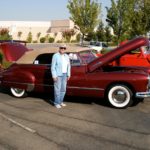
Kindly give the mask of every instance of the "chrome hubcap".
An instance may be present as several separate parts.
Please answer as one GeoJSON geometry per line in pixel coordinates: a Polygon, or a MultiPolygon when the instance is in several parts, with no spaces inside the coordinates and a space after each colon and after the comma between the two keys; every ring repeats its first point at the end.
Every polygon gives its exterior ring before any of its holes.
{"type": "Polygon", "coordinates": [[[18,94],[22,93],[24,91],[22,89],[14,88],[14,91],[18,94]]]}
{"type": "Polygon", "coordinates": [[[125,102],[127,98],[127,95],[125,91],[121,90],[117,90],[115,91],[114,92],[112,96],[113,100],[113,101],[119,104],[125,102]]]}

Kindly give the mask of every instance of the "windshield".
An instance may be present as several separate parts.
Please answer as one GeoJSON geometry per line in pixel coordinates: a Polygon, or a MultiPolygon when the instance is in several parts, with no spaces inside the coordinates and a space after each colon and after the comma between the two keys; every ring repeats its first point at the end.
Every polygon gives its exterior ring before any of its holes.
{"type": "Polygon", "coordinates": [[[95,59],[96,57],[92,52],[91,50],[87,50],[79,52],[79,55],[83,63],[87,63],[85,64],[89,63],[95,59]]]}

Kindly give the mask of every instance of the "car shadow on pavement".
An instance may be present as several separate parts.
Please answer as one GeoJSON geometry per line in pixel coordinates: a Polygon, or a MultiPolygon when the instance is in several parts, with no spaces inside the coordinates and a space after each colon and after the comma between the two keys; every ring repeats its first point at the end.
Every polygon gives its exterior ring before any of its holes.
{"type": "Polygon", "coordinates": [[[92,103],[104,106],[108,106],[108,104],[106,100],[102,98],[98,98],[86,97],[76,97],[66,96],[64,100],[65,101],[75,103],[90,104],[94,104],[92,103]]]}
{"type": "Polygon", "coordinates": [[[4,87],[0,86],[0,93],[9,94],[9,89],[4,87]]]}
{"type": "MultiPolygon", "coordinates": [[[[112,106],[110,106],[107,100],[103,98],[97,98],[89,97],[85,97],[69,96],[65,96],[64,101],[65,102],[75,103],[86,104],[95,104],[100,105],[106,107],[111,107],[112,109],[112,106]]],[[[53,106],[54,104],[54,99],[52,93],[51,95],[48,93],[30,93],[29,96],[32,97],[36,98],[36,96],[39,100],[41,99],[45,101],[47,103],[53,106]]],[[[143,102],[143,99],[136,99],[136,100],[134,99],[133,105],[130,107],[133,107],[137,105],[142,102],[143,102]]]]}
{"type": "MultiPolygon", "coordinates": [[[[109,106],[106,100],[101,98],[84,97],[70,96],[65,96],[64,101],[65,102],[75,103],[88,104],[94,104],[92,103],[108,107],[109,106]]],[[[36,97],[43,100],[49,104],[52,105],[54,105],[54,96],[49,94],[50,93],[30,93],[30,95],[28,96],[32,97],[36,98],[36,97]]]]}
{"type": "MultiPolygon", "coordinates": [[[[106,107],[111,107],[108,103],[106,99],[102,98],[85,97],[80,97],[70,96],[65,96],[64,101],[67,102],[75,103],[88,104],[94,104],[92,103],[106,107]]],[[[28,96],[26,97],[31,97],[36,98],[40,100],[42,99],[43,100],[47,103],[51,105],[54,105],[53,100],[54,100],[53,96],[54,97],[52,93],[41,93],[31,92],[33,93],[28,93],[28,96]]],[[[0,88],[0,93],[8,94],[12,96],[10,93],[9,89],[1,87],[0,88]]],[[[142,100],[144,99],[138,99],[134,100],[134,102],[132,106],[135,106],[144,101],[142,100]]]]}

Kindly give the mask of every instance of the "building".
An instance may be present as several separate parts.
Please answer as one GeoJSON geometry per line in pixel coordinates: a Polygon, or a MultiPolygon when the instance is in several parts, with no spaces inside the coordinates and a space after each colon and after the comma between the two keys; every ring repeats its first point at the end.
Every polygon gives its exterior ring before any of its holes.
{"type": "Polygon", "coordinates": [[[75,28],[74,27],[74,23],[71,20],[67,19],[65,20],[61,20],[43,21],[0,21],[0,28],[8,28],[10,36],[11,34],[14,40],[26,40],[30,31],[32,34],[32,41],[39,41],[39,38],[42,37],[44,37],[48,35],[55,38],[55,42],[59,41],[57,40],[62,40],[62,31],[63,31],[75,28]],[[40,36],[38,38],[38,33],[40,36]]]}

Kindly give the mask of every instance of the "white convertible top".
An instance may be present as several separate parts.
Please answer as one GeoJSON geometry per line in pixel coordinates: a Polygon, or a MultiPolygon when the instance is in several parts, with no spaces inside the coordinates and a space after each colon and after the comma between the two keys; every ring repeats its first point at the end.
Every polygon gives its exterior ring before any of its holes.
{"type": "MultiPolygon", "coordinates": [[[[37,56],[41,55],[39,54],[50,53],[54,53],[58,51],[58,47],[51,47],[49,48],[41,49],[28,51],[21,57],[16,61],[16,63],[21,64],[33,64],[33,63],[37,56]]],[[[75,46],[77,47],[67,46],[67,48],[66,52],[78,52],[84,50],[88,50],[91,49],[87,47],[83,47],[75,46]]]]}

